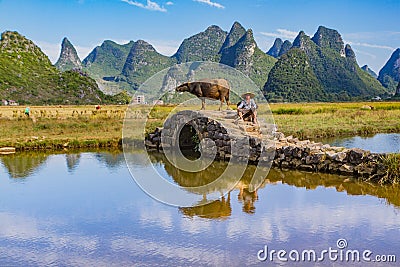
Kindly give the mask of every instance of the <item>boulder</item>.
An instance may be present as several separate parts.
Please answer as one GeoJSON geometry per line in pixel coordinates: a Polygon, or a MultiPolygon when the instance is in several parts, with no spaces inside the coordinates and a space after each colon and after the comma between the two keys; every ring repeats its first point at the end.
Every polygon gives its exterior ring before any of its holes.
{"type": "Polygon", "coordinates": [[[345,160],[347,156],[348,155],[344,152],[338,152],[336,153],[332,155],[331,154],[331,159],[337,162],[341,162],[339,163],[345,162],[345,160]]]}
{"type": "Polygon", "coordinates": [[[364,157],[369,155],[370,153],[369,151],[361,150],[363,149],[354,148],[349,151],[348,150],[347,157],[347,162],[353,164],[353,165],[357,165],[361,163],[362,162],[364,157]]]}
{"type": "Polygon", "coordinates": [[[326,156],[325,153],[321,152],[313,154],[312,154],[306,157],[305,162],[307,164],[318,164],[325,160],[326,156]]]}
{"type": "Polygon", "coordinates": [[[4,148],[0,148],[0,155],[4,155],[13,154],[17,151],[16,150],[14,147],[2,147],[4,148]]]}
{"type": "Polygon", "coordinates": [[[343,164],[339,169],[340,173],[346,175],[353,175],[354,171],[354,167],[350,165],[346,164],[343,164]]]}
{"type": "Polygon", "coordinates": [[[372,176],[375,171],[375,169],[372,165],[372,164],[365,163],[361,163],[354,168],[358,175],[362,177],[367,178],[371,176],[372,176]]]}

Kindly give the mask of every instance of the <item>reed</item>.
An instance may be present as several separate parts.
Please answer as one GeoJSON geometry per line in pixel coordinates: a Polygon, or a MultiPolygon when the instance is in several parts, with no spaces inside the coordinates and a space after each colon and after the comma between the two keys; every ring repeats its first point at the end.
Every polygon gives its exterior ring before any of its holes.
{"type": "Polygon", "coordinates": [[[382,184],[390,183],[395,184],[399,184],[400,182],[400,154],[386,154],[388,155],[382,157],[382,161],[384,166],[385,166],[386,172],[385,176],[381,178],[379,182],[382,184]]]}

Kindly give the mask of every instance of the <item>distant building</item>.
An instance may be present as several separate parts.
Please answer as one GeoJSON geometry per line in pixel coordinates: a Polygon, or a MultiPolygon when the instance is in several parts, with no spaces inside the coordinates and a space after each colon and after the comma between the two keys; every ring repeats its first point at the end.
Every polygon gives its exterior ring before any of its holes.
{"type": "Polygon", "coordinates": [[[8,105],[8,101],[4,99],[1,101],[2,105],[7,106],[8,105]]]}
{"type": "Polygon", "coordinates": [[[8,105],[13,106],[18,106],[19,105],[16,101],[12,100],[8,100],[8,105]]]}
{"type": "Polygon", "coordinates": [[[154,100],[153,103],[153,105],[163,105],[164,104],[163,100],[154,100]]]}
{"type": "Polygon", "coordinates": [[[145,100],[145,96],[143,95],[135,95],[133,101],[134,104],[146,104],[145,100]]]}

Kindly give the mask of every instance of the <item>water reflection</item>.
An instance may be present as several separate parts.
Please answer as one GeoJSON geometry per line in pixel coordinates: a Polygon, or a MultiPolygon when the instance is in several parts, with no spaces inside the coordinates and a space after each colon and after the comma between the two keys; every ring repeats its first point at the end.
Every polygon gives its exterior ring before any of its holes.
{"type": "MultiPolygon", "coordinates": [[[[260,201],[257,191],[269,184],[275,184],[279,183],[307,189],[315,189],[318,187],[331,188],[335,188],[337,192],[347,192],[348,195],[368,195],[377,197],[385,200],[387,204],[391,204],[400,208],[400,185],[380,185],[373,183],[364,182],[351,178],[343,176],[320,173],[312,173],[297,171],[287,171],[276,169],[272,169],[261,185],[257,190],[251,190],[251,186],[250,182],[256,168],[255,166],[249,164],[241,180],[237,183],[234,176],[231,180],[219,182],[213,190],[222,192],[233,185],[230,182],[236,183],[232,188],[238,192],[237,198],[242,204],[242,211],[246,213],[252,214],[256,212],[255,202],[260,201]]],[[[177,169],[167,161],[163,155],[159,153],[152,153],[150,157],[155,162],[160,162],[167,172],[177,184],[187,187],[194,187],[212,181],[221,174],[228,164],[227,162],[215,162],[208,168],[200,172],[194,173],[187,172],[177,169]]],[[[189,216],[198,216],[204,218],[223,218],[230,215],[231,198],[229,193],[228,196],[204,206],[189,208],[179,208],[182,213],[189,216]]],[[[205,198],[209,191],[203,192],[205,198]]]]}
{"type": "Polygon", "coordinates": [[[360,136],[343,138],[336,138],[322,139],[321,142],[330,144],[334,146],[340,146],[348,148],[359,148],[363,149],[368,150],[374,153],[400,153],[400,133],[389,133],[387,134],[377,134],[373,136],[361,137],[360,136]]]}
{"type": "Polygon", "coordinates": [[[271,184],[279,182],[293,186],[314,190],[318,187],[331,188],[335,188],[337,192],[345,192],[349,195],[369,195],[384,199],[387,204],[391,204],[397,207],[400,207],[400,185],[382,185],[360,181],[350,178],[337,175],[333,175],[318,173],[309,173],[297,171],[284,171],[276,169],[273,169],[267,178],[271,184]]]}
{"type": "MultiPolygon", "coordinates": [[[[142,192],[133,182],[125,165],[109,164],[109,158],[119,158],[118,152],[93,151],[80,153],[75,151],[73,173],[69,171],[66,154],[47,155],[46,161],[27,176],[24,183],[16,183],[3,174],[9,174],[9,168],[4,163],[5,157],[1,157],[0,176],[0,266],[35,266],[39,265],[72,266],[227,266],[267,265],[257,261],[256,252],[266,244],[272,249],[325,249],[335,246],[337,238],[347,238],[351,249],[369,249],[377,253],[400,253],[400,219],[399,208],[400,190],[398,186],[380,186],[354,181],[341,176],[277,170],[273,169],[256,193],[251,193],[249,178],[254,170],[250,165],[243,178],[233,190],[218,201],[202,207],[178,209],[155,201],[142,192]],[[368,195],[360,198],[353,195],[368,195]]],[[[171,181],[189,186],[200,182],[197,176],[192,176],[193,182],[180,176],[185,174],[171,170],[161,154],[150,156],[166,176],[170,169],[171,181]]],[[[146,154],[138,151],[131,157],[137,160],[137,168],[147,168],[141,164],[146,154]]],[[[324,262],[319,265],[334,265],[329,262],[324,262]]],[[[204,175],[215,173],[209,169],[204,175]]],[[[386,263],[380,266],[390,266],[386,263]]]]}
{"type": "Polygon", "coordinates": [[[29,152],[25,153],[18,153],[10,155],[0,157],[0,161],[4,166],[7,170],[11,178],[25,178],[30,175],[36,172],[39,167],[45,163],[49,155],[48,153],[44,152],[29,152]]]}
{"type": "Polygon", "coordinates": [[[125,164],[125,159],[123,153],[120,152],[122,151],[117,150],[112,153],[106,152],[97,152],[95,156],[98,161],[103,162],[106,166],[108,168],[112,169],[116,169],[120,167],[125,164]]]}
{"type": "MultiPolygon", "coordinates": [[[[286,171],[277,169],[271,169],[269,174],[261,184],[260,188],[253,190],[250,182],[257,166],[248,165],[241,179],[238,183],[236,177],[219,181],[211,188],[205,188],[197,187],[212,182],[223,173],[227,166],[228,162],[213,162],[210,167],[200,172],[193,173],[180,170],[176,168],[160,153],[155,152],[149,154],[150,160],[164,170],[171,180],[183,187],[194,188],[192,192],[203,195],[204,199],[207,199],[207,194],[220,191],[221,199],[204,206],[178,209],[187,216],[197,216],[205,218],[220,218],[229,217],[231,213],[231,192],[225,196],[221,194],[229,188],[237,191],[237,199],[242,205],[242,211],[251,214],[256,212],[255,202],[259,201],[258,190],[263,188],[267,185],[280,183],[301,188],[314,189],[319,187],[330,188],[335,188],[337,192],[345,192],[349,195],[369,195],[384,199],[386,203],[400,208],[400,185],[380,185],[373,183],[364,182],[348,177],[319,173],[311,173],[291,170],[286,171]]],[[[25,178],[39,172],[40,168],[45,167],[51,153],[47,152],[24,152],[0,157],[0,161],[11,178],[16,179],[25,178]]],[[[124,155],[120,150],[114,151],[102,151],[90,152],[99,163],[112,170],[125,166],[124,155]]],[[[65,157],[67,171],[72,172],[79,167],[82,153],[76,152],[59,155],[65,157]]],[[[147,156],[141,149],[131,155],[140,167],[144,163],[147,156]]]]}
{"type": "Polygon", "coordinates": [[[230,196],[230,191],[227,196],[227,199],[224,195],[220,200],[217,200],[205,205],[193,207],[187,207],[179,208],[180,212],[185,215],[191,217],[197,216],[202,218],[213,219],[225,219],[231,216],[232,212],[230,196]]]}
{"type": "Polygon", "coordinates": [[[66,154],[67,167],[70,172],[72,172],[78,167],[80,158],[80,154],[74,154],[70,153],[72,154],[66,154]]]}
{"type": "MultiPolygon", "coordinates": [[[[60,154],[65,157],[66,165],[69,172],[72,173],[79,167],[82,151],[73,151],[36,151],[20,152],[13,154],[0,156],[0,163],[6,168],[10,178],[25,178],[38,172],[41,167],[45,167],[49,156],[60,154]]],[[[94,150],[86,152],[94,153],[96,159],[110,169],[115,169],[120,167],[125,164],[124,156],[121,150],[105,151],[94,150]]]]}

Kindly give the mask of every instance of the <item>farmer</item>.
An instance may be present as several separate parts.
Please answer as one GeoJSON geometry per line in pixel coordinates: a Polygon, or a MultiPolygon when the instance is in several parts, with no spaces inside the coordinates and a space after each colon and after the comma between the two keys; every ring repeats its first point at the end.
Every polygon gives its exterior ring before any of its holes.
{"type": "Polygon", "coordinates": [[[254,94],[250,92],[246,93],[242,95],[243,100],[242,101],[238,103],[237,108],[238,115],[240,119],[244,120],[248,119],[255,124],[257,124],[257,106],[253,98],[254,94]]]}
{"type": "Polygon", "coordinates": [[[30,115],[30,107],[26,107],[24,113],[28,118],[30,115]]]}

